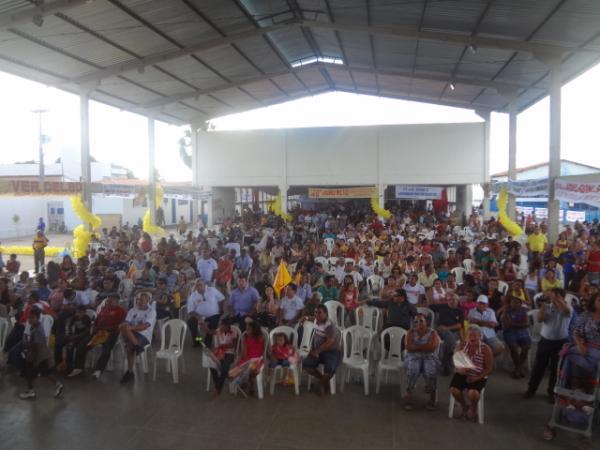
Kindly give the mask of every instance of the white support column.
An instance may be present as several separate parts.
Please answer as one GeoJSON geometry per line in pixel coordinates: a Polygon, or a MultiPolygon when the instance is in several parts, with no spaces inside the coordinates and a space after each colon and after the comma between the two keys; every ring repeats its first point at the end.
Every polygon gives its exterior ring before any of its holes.
{"type": "MultiPolygon", "coordinates": [[[[199,169],[198,165],[199,161],[198,148],[198,126],[194,124],[190,124],[191,132],[191,141],[192,147],[191,151],[192,173],[192,188],[199,188],[199,169]]],[[[193,198],[191,202],[192,206],[192,228],[195,229],[198,221],[199,207],[199,201],[194,199],[193,198]]]]}
{"type": "Polygon", "coordinates": [[[288,140],[287,131],[285,131],[285,139],[283,155],[282,160],[282,181],[279,187],[280,192],[281,196],[281,208],[283,213],[288,213],[288,206],[287,193],[288,189],[287,178],[287,154],[288,140]]]}
{"type": "Polygon", "coordinates": [[[560,205],[559,201],[555,199],[555,194],[554,183],[556,178],[560,177],[561,141],[561,91],[562,85],[561,66],[561,62],[560,58],[556,58],[551,62],[550,83],[550,130],[549,153],[549,186],[548,209],[548,238],[550,243],[554,243],[558,237],[559,231],[559,217],[560,205]]]}
{"type": "Polygon", "coordinates": [[[156,183],[155,160],[155,122],[153,117],[149,116],[148,119],[148,171],[148,205],[150,212],[151,223],[156,226],[156,183]]]}
{"type": "Polygon", "coordinates": [[[484,121],[484,182],[481,186],[483,190],[484,194],[482,205],[483,205],[483,220],[489,220],[491,216],[490,211],[490,187],[489,183],[490,179],[490,171],[489,167],[490,155],[491,125],[491,110],[476,110],[476,114],[480,116],[484,121]]]}
{"type": "MultiPolygon", "coordinates": [[[[515,181],[517,176],[516,167],[517,139],[517,114],[518,116],[517,101],[518,97],[515,91],[509,95],[509,143],[508,174],[508,181],[515,181]]],[[[516,216],[516,197],[510,193],[508,197],[507,212],[508,216],[514,220],[516,216]]]]}
{"type": "Polygon", "coordinates": [[[82,90],[80,93],[80,136],[81,140],[80,144],[81,162],[81,181],[83,184],[83,200],[85,204],[90,211],[92,210],[91,175],[91,162],[90,153],[89,130],[89,90],[82,90]]]}

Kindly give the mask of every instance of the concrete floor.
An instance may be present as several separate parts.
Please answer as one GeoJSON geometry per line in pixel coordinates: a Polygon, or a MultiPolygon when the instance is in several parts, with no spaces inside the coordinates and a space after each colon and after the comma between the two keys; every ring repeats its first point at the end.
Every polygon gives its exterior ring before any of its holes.
{"type": "MultiPolygon", "coordinates": [[[[397,385],[382,386],[381,394],[365,397],[359,384],[346,385],[346,393],[320,398],[307,390],[304,381],[299,398],[288,388],[277,388],[273,398],[268,393],[265,399],[234,397],[225,393],[220,397],[205,391],[206,372],[200,368],[200,352],[186,349],[188,371],[178,385],[174,385],[162,366],[155,383],[149,375],[138,376],[134,385],[119,386],[119,371],[105,373],[100,381],[87,377],[67,380],[63,399],[53,399],[50,383],[42,378],[37,385],[38,399],[33,401],[21,401],[17,396],[23,389],[23,380],[14,372],[0,371],[0,449],[88,450],[97,449],[226,449],[306,449],[321,450],[344,449],[501,449],[578,448],[581,439],[563,431],[550,443],[541,440],[543,426],[552,409],[542,395],[526,402],[519,397],[526,383],[512,380],[505,371],[493,374],[486,393],[486,423],[482,425],[447,418],[449,377],[440,378],[440,399],[438,411],[430,412],[420,406],[410,412],[403,410],[397,385]]],[[[425,395],[419,392],[418,400],[425,404],[425,395]]]]}

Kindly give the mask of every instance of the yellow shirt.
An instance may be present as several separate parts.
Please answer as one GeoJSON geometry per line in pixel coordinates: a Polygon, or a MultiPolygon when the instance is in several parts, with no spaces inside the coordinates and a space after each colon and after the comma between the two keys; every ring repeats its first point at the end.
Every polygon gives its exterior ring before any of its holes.
{"type": "Polygon", "coordinates": [[[549,291],[554,288],[560,288],[561,286],[560,280],[556,279],[552,283],[549,281],[544,277],[541,282],[541,286],[542,290],[543,293],[547,293],[549,291]]]}
{"type": "Polygon", "coordinates": [[[553,257],[558,258],[564,253],[568,250],[568,242],[565,240],[557,240],[553,248],[553,257]]]}
{"type": "Polygon", "coordinates": [[[428,275],[424,272],[420,272],[418,275],[418,282],[424,286],[422,287],[428,288],[432,287],[434,282],[438,277],[438,275],[434,272],[429,275],[428,275]]]}
{"type": "Polygon", "coordinates": [[[43,249],[47,246],[48,242],[48,240],[45,236],[39,237],[36,236],[33,241],[33,246],[34,250],[39,250],[43,249]]]}
{"type": "Polygon", "coordinates": [[[548,241],[546,236],[542,233],[538,234],[533,233],[528,237],[527,241],[529,248],[531,252],[539,252],[539,253],[543,252],[548,241]]]}

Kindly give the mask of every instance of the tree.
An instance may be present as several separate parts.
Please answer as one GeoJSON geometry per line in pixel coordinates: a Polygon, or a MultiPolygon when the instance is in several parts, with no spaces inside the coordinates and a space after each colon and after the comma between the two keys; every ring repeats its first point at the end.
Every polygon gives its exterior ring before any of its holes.
{"type": "Polygon", "coordinates": [[[184,135],[185,136],[178,140],[179,146],[179,151],[180,157],[182,161],[188,168],[192,169],[192,142],[191,129],[186,129],[184,135]]]}
{"type": "Polygon", "coordinates": [[[19,227],[20,217],[17,213],[12,216],[12,220],[15,226],[17,235],[17,240],[19,237],[19,227]]]}

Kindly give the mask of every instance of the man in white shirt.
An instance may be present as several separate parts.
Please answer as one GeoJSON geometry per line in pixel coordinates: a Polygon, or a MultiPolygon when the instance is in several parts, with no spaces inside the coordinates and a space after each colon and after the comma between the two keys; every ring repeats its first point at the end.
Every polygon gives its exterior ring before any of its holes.
{"type": "Polygon", "coordinates": [[[218,266],[216,261],[210,256],[210,251],[207,249],[205,249],[202,257],[198,259],[197,264],[197,271],[201,279],[207,284],[212,283],[214,276],[215,271],[216,271],[218,266]]]}
{"type": "Polygon", "coordinates": [[[124,323],[121,324],[119,328],[126,347],[127,357],[128,369],[121,379],[121,383],[126,383],[134,380],[133,368],[136,354],[142,353],[147,345],[151,344],[153,330],[156,320],[156,310],[148,305],[152,295],[147,291],[141,291],[137,294],[136,301],[136,305],[128,312],[124,323]]]}
{"type": "Polygon", "coordinates": [[[409,282],[404,285],[404,289],[407,295],[407,300],[410,304],[415,305],[421,303],[425,301],[425,288],[418,282],[418,278],[416,274],[411,274],[409,278],[409,282]]]}
{"type": "Polygon", "coordinates": [[[212,338],[214,333],[217,329],[222,311],[222,303],[225,297],[218,289],[206,285],[200,278],[196,282],[195,288],[190,295],[187,301],[188,318],[187,322],[192,338],[193,346],[196,347],[201,343],[197,341],[199,334],[198,326],[201,326],[205,332],[204,342],[209,349],[212,345],[212,338]]]}
{"type": "Polygon", "coordinates": [[[477,299],[477,306],[469,311],[468,318],[469,322],[478,325],[481,329],[484,341],[492,349],[494,356],[500,355],[504,350],[504,346],[497,336],[495,330],[498,325],[498,322],[494,310],[488,307],[488,297],[485,295],[480,295],[477,299]]]}
{"type": "Polygon", "coordinates": [[[293,325],[298,319],[304,307],[304,303],[302,301],[296,294],[297,287],[293,283],[286,286],[286,294],[281,300],[279,313],[280,315],[280,321],[282,325],[293,325]]]}

